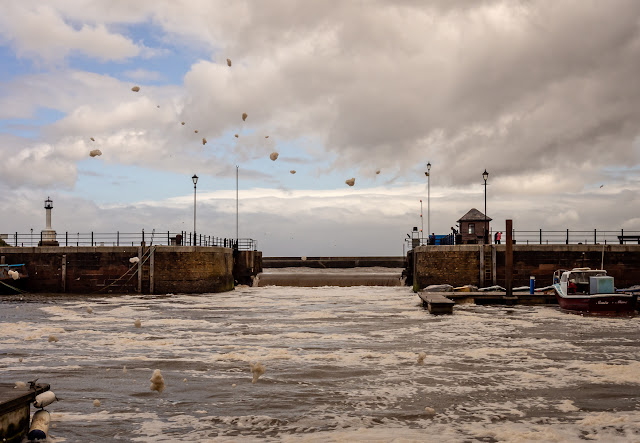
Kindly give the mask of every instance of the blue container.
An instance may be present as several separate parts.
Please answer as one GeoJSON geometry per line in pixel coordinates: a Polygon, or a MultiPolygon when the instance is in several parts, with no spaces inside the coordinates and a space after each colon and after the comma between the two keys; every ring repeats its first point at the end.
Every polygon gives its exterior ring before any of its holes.
{"type": "Polygon", "coordinates": [[[530,276],[530,293],[532,296],[535,292],[535,276],[530,276]]]}

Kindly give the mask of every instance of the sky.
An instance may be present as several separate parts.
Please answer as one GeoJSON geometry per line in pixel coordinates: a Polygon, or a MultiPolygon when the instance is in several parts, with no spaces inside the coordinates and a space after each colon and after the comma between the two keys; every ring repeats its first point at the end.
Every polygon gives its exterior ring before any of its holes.
{"type": "Polygon", "coordinates": [[[472,207],[484,212],[485,185],[481,174],[487,169],[487,212],[494,230],[504,229],[506,219],[512,219],[515,230],[640,230],[640,2],[620,0],[501,1],[493,0],[391,1],[222,1],[24,0],[0,2],[0,233],[39,231],[45,227],[44,199],[53,199],[53,229],[59,232],[193,231],[193,175],[197,173],[197,232],[220,237],[236,236],[236,165],[238,173],[238,236],[255,239],[265,256],[401,255],[404,239],[414,226],[443,235],[472,207]],[[427,161],[432,165],[428,181],[425,173],[427,161]]]}

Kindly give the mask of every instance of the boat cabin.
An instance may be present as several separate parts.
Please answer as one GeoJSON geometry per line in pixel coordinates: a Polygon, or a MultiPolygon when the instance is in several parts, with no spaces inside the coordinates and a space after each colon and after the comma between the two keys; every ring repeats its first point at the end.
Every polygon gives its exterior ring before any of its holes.
{"type": "Polygon", "coordinates": [[[607,276],[606,270],[595,270],[588,268],[575,268],[569,271],[561,270],[554,272],[554,283],[559,283],[562,291],[565,295],[604,294],[610,294],[615,292],[614,285],[614,281],[613,277],[607,276]]]}

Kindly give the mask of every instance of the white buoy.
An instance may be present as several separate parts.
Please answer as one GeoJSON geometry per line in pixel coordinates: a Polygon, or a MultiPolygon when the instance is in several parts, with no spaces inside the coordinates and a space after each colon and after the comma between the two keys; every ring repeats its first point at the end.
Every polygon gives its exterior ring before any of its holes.
{"type": "Polygon", "coordinates": [[[47,434],[50,424],[51,420],[50,413],[43,410],[41,410],[34,413],[29,430],[27,435],[28,441],[42,441],[47,440],[47,434]]]}
{"type": "Polygon", "coordinates": [[[34,402],[34,406],[41,409],[47,406],[57,400],[55,393],[52,391],[46,391],[36,396],[34,402]]]}
{"type": "Polygon", "coordinates": [[[19,273],[19,272],[14,270],[10,270],[9,269],[8,274],[13,280],[16,280],[20,278],[19,273]]]}
{"type": "Polygon", "coordinates": [[[130,263],[134,264],[139,262],[140,261],[139,257],[132,257],[129,259],[130,263]]]}

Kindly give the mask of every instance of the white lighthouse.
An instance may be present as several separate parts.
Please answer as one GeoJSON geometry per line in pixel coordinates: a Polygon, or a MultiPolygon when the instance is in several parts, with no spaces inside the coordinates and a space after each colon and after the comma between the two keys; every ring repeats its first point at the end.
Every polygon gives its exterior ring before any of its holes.
{"type": "Polygon", "coordinates": [[[59,244],[56,240],[56,231],[52,229],[51,224],[51,212],[53,207],[52,200],[48,197],[44,203],[44,207],[46,211],[46,227],[41,233],[41,241],[39,242],[39,246],[59,246],[59,244]]]}

